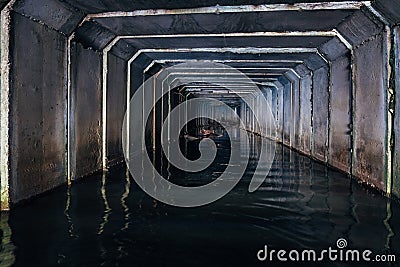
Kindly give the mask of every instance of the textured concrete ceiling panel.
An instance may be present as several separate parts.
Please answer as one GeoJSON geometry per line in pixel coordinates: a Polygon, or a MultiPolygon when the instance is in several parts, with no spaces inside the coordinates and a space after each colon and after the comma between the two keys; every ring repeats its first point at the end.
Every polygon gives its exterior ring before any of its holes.
{"type": "Polygon", "coordinates": [[[240,54],[228,52],[221,53],[201,52],[188,52],[184,53],[143,53],[154,59],[165,59],[167,58],[171,60],[175,59],[186,59],[209,60],[256,60],[277,60],[275,61],[284,60],[297,60],[301,61],[306,59],[313,55],[319,57],[314,53],[284,53],[252,54],[240,54]]]}
{"type": "Polygon", "coordinates": [[[332,61],[349,52],[349,49],[339,40],[340,39],[336,37],[320,46],[319,49],[320,53],[324,55],[328,60],[332,61]]]}
{"type": "Polygon", "coordinates": [[[296,66],[296,68],[294,69],[299,76],[304,77],[310,74],[311,73],[310,69],[306,68],[308,67],[303,64],[299,64],[301,65],[296,66]]]}
{"type": "Polygon", "coordinates": [[[81,27],[79,27],[75,33],[75,40],[81,43],[85,47],[90,47],[96,50],[101,50],[110,42],[116,37],[116,35],[93,22],[90,21],[86,23],[81,27]]]}
{"type": "Polygon", "coordinates": [[[283,75],[279,77],[277,81],[278,82],[282,85],[283,88],[284,86],[289,84],[292,82],[285,76],[283,75]]]}
{"type": "Polygon", "coordinates": [[[378,34],[384,29],[384,25],[365,11],[359,10],[353,14],[350,18],[342,23],[338,27],[339,32],[354,46],[356,46],[360,44],[370,37],[378,34]]]}
{"type": "Polygon", "coordinates": [[[137,50],[136,48],[132,46],[125,40],[120,39],[114,46],[113,46],[110,52],[115,55],[125,60],[129,60],[134,54],[137,50]]]}
{"type": "Polygon", "coordinates": [[[85,15],[73,8],[59,1],[55,0],[26,0],[24,1],[17,1],[14,6],[14,10],[19,13],[23,15],[27,16],[44,23],[48,26],[55,29],[60,31],[68,35],[73,31],[85,15]]]}
{"type": "Polygon", "coordinates": [[[327,65],[327,64],[320,56],[316,54],[311,54],[305,61],[305,63],[309,69],[313,70],[313,71],[318,69],[327,65]]]}
{"type": "Polygon", "coordinates": [[[119,35],[181,34],[198,33],[221,33],[244,32],[280,31],[317,31],[332,30],[339,24],[354,13],[354,10],[317,10],[315,11],[293,11],[259,12],[229,13],[216,14],[214,13],[206,14],[164,15],[158,16],[115,17],[109,18],[96,18],[95,20],[101,25],[119,35]]]}
{"type": "Polygon", "coordinates": [[[205,46],[218,48],[227,47],[237,48],[240,47],[274,47],[283,48],[288,47],[315,48],[328,41],[333,37],[313,36],[294,36],[290,37],[280,36],[260,36],[254,37],[250,36],[232,37],[207,37],[201,36],[203,37],[159,38],[144,38],[126,39],[126,42],[138,49],[147,48],[200,48],[205,46]]]}
{"type": "MultiPolygon", "coordinates": [[[[242,72],[251,73],[256,72],[254,73],[266,71],[272,69],[292,69],[296,68],[297,65],[302,63],[288,62],[219,62],[219,63],[227,65],[236,69],[242,72]]],[[[172,62],[163,63],[161,64],[163,68],[167,68],[183,62],[184,61],[180,62],[176,62],[170,63],[172,62]]]]}
{"type": "Polygon", "coordinates": [[[393,23],[396,24],[400,24],[400,0],[379,0],[375,2],[374,1],[373,6],[377,9],[389,20],[393,23]]]}

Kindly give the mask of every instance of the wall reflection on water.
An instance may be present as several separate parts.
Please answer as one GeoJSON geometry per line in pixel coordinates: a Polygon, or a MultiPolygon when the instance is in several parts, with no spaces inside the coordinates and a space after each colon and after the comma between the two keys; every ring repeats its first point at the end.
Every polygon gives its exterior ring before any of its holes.
{"type": "MultiPolygon", "coordinates": [[[[400,260],[400,205],[372,192],[368,192],[356,183],[339,173],[281,146],[278,147],[271,171],[261,188],[252,194],[247,192],[249,182],[256,167],[260,146],[260,137],[250,135],[251,145],[249,149],[251,157],[245,176],[232,192],[219,201],[203,207],[188,209],[171,207],[155,201],[146,195],[130,178],[125,167],[117,167],[102,175],[95,175],[77,183],[69,188],[61,188],[35,200],[27,205],[18,207],[8,214],[1,214],[1,238],[0,265],[31,266],[173,266],[204,266],[249,265],[257,264],[256,254],[266,243],[271,248],[306,248],[323,249],[334,245],[339,237],[347,239],[350,248],[368,248],[377,253],[397,253],[400,260]]],[[[229,141],[225,137],[215,138],[218,148],[217,157],[211,167],[199,174],[184,173],[175,169],[155,154],[154,158],[163,174],[174,183],[195,186],[213,180],[224,170],[229,159],[229,141]]],[[[184,143],[188,152],[196,153],[196,141],[184,143]]],[[[238,139],[246,133],[237,131],[238,139]]],[[[388,266],[382,263],[376,266],[388,266]]]]}

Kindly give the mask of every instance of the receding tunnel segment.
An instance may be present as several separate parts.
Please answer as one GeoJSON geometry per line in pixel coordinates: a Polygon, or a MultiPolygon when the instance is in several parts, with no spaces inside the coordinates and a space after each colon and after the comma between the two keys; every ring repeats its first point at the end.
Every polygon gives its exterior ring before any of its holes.
{"type": "MultiPolygon", "coordinates": [[[[321,3],[313,1],[236,1],[235,6],[227,1],[203,1],[194,3],[186,1],[108,1],[106,5],[100,1],[59,0],[16,0],[2,1],[1,24],[1,67],[0,122],[1,209],[6,210],[14,204],[123,161],[122,124],[131,97],[145,81],[162,70],[183,63],[205,61],[228,65],[247,75],[261,90],[253,97],[266,99],[274,117],[277,132],[273,135],[256,123],[252,114],[238,95],[252,93],[245,85],[238,84],[239,94],[214,86],[210,77],[210,84],[190,84],[178,88],[155,104],[148,130],[151,135],[157,133],[168,113],[178,104],[193,98],[211,97],[227,103],[245,123],[245,130],[273,139],[316,160],[324,163],[378,189],[388,196],[400,197],[400,129],[399,86],[400,82],[399,43],[400,2],[383,0],[346,2],[336,1],[321,3]]],[[[260,115],[266,110],[254,110],[260,115]]],[[[133,107],[133,116],[139,116],[133,107]]]]}

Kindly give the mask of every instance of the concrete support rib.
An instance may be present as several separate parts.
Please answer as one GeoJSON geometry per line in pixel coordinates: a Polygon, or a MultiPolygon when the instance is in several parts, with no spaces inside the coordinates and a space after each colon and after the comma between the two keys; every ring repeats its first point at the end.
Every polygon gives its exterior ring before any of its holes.
{"type": "Polygon", "coordinates": [[[67,185],[71,185],[74,176],[76,163],[73,163],[76,159],[74,155],[73,145],[72,145],[74,138],[74,131],[73,133],[74,128],[73,113],[71,109],[72,107],[71,76],[71,45],[74,34],[68,37],[67,44],[67,52],[66,50],[67,58],[67,185]]]}
{"type": "Polygon", "coordinates": [[[108,53],[115,44],[116,43],[116,39],[114,39],[111,43],[104,48],[102,54],[102,164],[103,170],[107,170],[107,89],[108,67],[108,53]]]}
{"type": "Polygon", "coordinates": [[[9,210],[10,206],[9,180],[10,178],[10,166],[9,162],[10,158],[10,130],[9,128],[10,112],[10,55],[9,51],[10,47],[10,19],[11,21],[10,12],[16,0],[12,0],[1,12],[0,23],[1,28],[0,31],[0,55],[1,67],[0,98],[0,188],[0,206],[1,210],[9,210]]]}
{"type": "Polygon", "coordinates": [[[393,99],[391,103],[392,104],[391,108],[394,108],[394,126],[392,140],[393,141],[391,144],[394,152],[393,159],[393,178],[392,191],[395,196],[400,197],[400,133],[400,27],[396,26],[393,30],[393,51],[391,61],[394,68],[392,73],[391,82],[391,87],[394,88],[394,94],[393,99]]]}

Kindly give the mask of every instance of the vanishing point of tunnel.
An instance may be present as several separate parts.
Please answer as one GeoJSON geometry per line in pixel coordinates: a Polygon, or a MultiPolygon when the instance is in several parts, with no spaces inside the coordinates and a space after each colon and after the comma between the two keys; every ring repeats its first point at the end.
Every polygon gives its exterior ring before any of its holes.
{"type": "Polygon", "coordinates": [[[0,266],[329,266],[400,266],[400,0],[343,1],[289,0],[203,0],[197,1],[165,0],[0,0],[0,209],[0,266]]]}

